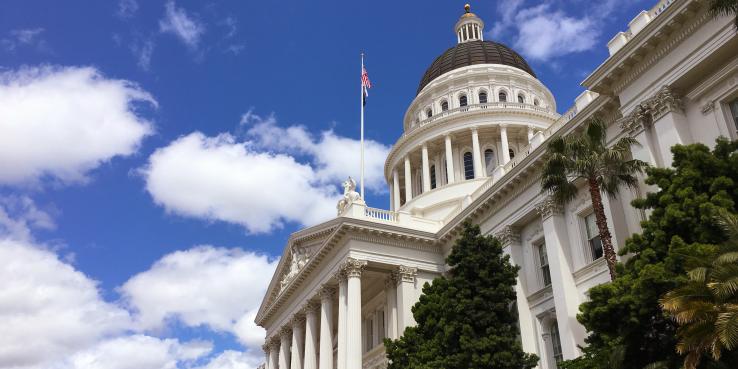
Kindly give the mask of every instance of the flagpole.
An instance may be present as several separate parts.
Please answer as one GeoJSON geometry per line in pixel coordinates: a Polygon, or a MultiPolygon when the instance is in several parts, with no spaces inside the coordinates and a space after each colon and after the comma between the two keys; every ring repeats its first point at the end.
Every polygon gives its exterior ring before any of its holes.
{"type": "MultiPolygon", "coordinates": [[[[364,191],[364,87],[363,80],[360,84],[361,88],[360,95],[361,117],[360,140],[360,149],[361,153],[360,166],[360,191],[361,197],[365,202],[364,191]]],[[[361,74],[363,77],[364,63],[364,54],[362,51],[361,56],[361,74]]]]}

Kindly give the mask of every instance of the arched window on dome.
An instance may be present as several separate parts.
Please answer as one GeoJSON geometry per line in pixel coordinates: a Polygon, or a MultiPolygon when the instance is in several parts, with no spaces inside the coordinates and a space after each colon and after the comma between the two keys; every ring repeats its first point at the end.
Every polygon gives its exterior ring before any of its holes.
{"type": "Polygon", "coordinates": [[[474,179],[473,157],[472,153],[467,151],[463,154],[463,158],[464,174],[466,180],[474,179]]]}
{"type": "Polygon", "coordinates": [[[522,94],[518,94],[517,99],[518,99],[518,103],[525,103],[525,98],[522,94]]]}
{"type": "Polygon", "coordinates": [[[433,114],[431,109],[429,107],[426,111],[426,118],[431,118],[433,114]]]}
{"type": "Polygon", "coordinates": [[[430,166],[430,185],[431,189],[435,189],[437,187],[436,168],[435,164],[430,166]]]}
{"type": "Polygon", "coordinates": [[[515,153],[513,149],[509,149],[509,155],[510,159],[513,159],[515,157],[515,153]]]}
{"type": "Polygon", "coordinates": [[[462,107],[467,106],[467,96],[465,95],[461,95],[459,98],[459,106],[462,107]]]}
{"type": "Polygon", "coordinates": [[[479,99],[479,103],[487,103],[488,101],[487,94],[485,91],[483,91],[478,94],[479,99]]]}
{"type": "Polygon", "coordinates": [[[504,91],[500,91],[498,97],[500,102],[506,102],[507,100],[507,95],[504,91]]]}
{"type": "Polygon", "coordinates": [[[448,101],[444,100],[441,103],[441,110],[443,111],[447,111],[449,106],[448,103],[448,101]]]}
{"type": "Polygon", "coordinates": [[[491,149],[486,149],[484,152],[484,157],[487,175],[490,176],[494,170],[495,168],[495,162],[494,151],[491,149]]]}
{"type": "Polygon", "coordinates": [[[540,104],[538,99],[534,99],[534,104],[535,106],[539,106],[540,104]]]}

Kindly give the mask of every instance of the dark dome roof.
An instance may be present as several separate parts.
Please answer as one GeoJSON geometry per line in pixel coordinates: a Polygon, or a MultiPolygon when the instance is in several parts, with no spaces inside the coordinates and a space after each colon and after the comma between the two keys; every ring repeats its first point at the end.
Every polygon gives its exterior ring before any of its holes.
{"type": "Polygon", "coordinates": [[[434,79],[450,71],[467,66],[478,64],[501,64],[511,66],[523,70],[536,78],[536,75],[524,59],[516,52],[505,45],[490,41],[471,41],[460,43],[447,50],[434,60],[421,79],[417,92],[419,94],[422,89],[434,79]]]}

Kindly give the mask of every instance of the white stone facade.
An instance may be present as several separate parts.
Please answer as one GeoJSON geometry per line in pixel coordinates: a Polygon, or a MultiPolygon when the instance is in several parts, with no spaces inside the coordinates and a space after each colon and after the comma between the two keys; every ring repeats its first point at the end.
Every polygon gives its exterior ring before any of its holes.
{"type": "MultiPolygon", "coordinates": [[[[336,219],[297,232],[291,237],[255,321],[267,329],[265,366],[269,369],[346,369],[379,368],[386,366],[382,337],[396,338],[414,322],[410,307],[418,300],[423,284],[446,272],[445,260],[464,220],[480,224],[483,233],[497,235],[516,264],[522,266],[516,287],[523,349],[540,356],[539,369],[554,369],[558,360],[576,358],[587,334],[575,316],[589,288],[609,280],[608,269],[596,250],[597,233],[587,226],[592,204],[586,191],[564,207],[555,206],[540,191],[540,171],[547,138],[576,132],[588,118],[598,115],[607,121],[610,142],[629,134],[642,144],[632,148],[633,156],[658,167],[671,165],[670,146],[699,142],[712,146],[719,135],[738,140],[738,37],[729,18],[710,18],[705,0],[661,0],[654,8],[641,13],[629,24],[629,30],[615,36],[608,44],[612,54],[582,83],[587,89],[564,115],[557,114],[554,96],[540,81],[516,67],[494,64],[473,64],[441,75],[424,87],[411,103],[403,120],[405,132],[393,147],[384,168],[391,196],[390,210],[370,208],[359,200],[345,205],[336,219]],[[479,97],[486,92],[486,103],[479,97]]],[[[636,191],[623,190],[617,199],[603,198],[614,245],[623,245],[628,236],[640,231],[639,223],[646,215],[630,206],[630,201],[649,190],[644,183],[636,191]]],[[[457,23],[456,32],[459,43],[482,39],[483,21],[468,16],[457,23]]]]}

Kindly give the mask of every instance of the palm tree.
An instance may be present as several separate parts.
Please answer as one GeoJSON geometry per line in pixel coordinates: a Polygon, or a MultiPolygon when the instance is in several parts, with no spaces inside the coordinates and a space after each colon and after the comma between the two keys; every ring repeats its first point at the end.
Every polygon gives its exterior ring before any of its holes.
{"type": "Polygon", "coordinates": [[[725,351],[735,350],[738,346],[738,219],[735,215],[724,212],[719,215],[719,221],[729,237],[727,241],[718,246],[716,256],[709,258],[693,258],[696,266],[688,272],[688,282],[665,295],[661,301],[662,309],[675,320],[679,326],[677,333],[680,340],[677,345],[677,352],[685,354],[684,369],[696,369],[703,355],[708,355],[716,362],[720,360],[725,351]]]}
{"type": "Polygon", "coordinates": [[[616,256],[612,243],[612,238],[608,228],[602,200],[603,192],[614,199],[622,186],[635,187],[639,181],[636,174],[642,173],[647,164],[631,157],[630,147],[639,143],[630,136],[621,138],[609,148],[606,143],[606,124],[598,118],[591,118],[583,132],[551,139],[548,144],[542,175],[542,190],[551,194],[554,201],[562,205],[573,199],[578,191],[575,181],[584,180],[587,185],[591,198],[597,226],[599,231],[603,250],[612,280],[616,277],[616,256]]]}
{"type": "Polygon", "coordinates": [[[738,0],[710,0],[710,11],[713,17],[728,16],[735,16],[734,23],[736,30],[738,30],[738,0]]]}

